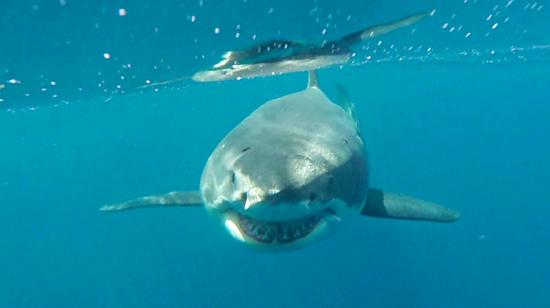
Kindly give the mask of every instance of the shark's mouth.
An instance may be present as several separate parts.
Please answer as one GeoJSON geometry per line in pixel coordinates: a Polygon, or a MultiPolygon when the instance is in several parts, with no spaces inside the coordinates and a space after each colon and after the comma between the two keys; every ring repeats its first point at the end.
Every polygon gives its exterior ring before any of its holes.
{"type": "Polygon", "coordinates": [[[242,214],[236,211],[230,210],[226,215],[225,226],[234,238],[249,244],[262,244],[273,245],[290,244],[295,242],[299,242],[321,232],[328,220],[340,220],[332,210],[328,209],[321,212],[305,218],[286,221],[269,221],[259,220],[242,214]]]}
{"type": "Polygon", "coordinates": [[[238,215],[238,224],[241,230],[248,236],[259,242],[266,243],[271,243],[275,242],[280,243],[289,243],[307,236],[315,229],[321,219],[322,218],[318,215],[298,220],[283,222],[263,222],[249,218],[243,215],[238,215]]]}

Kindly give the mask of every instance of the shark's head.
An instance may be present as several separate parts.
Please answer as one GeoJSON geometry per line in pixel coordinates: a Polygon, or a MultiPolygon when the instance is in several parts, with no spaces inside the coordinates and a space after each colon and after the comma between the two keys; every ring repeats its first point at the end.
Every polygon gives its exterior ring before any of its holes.
{"type": "Polygon", "coordinates": [[[218,164],[214,162],[216,155],[211,158],[203,175],[201,186],[202,196],[208,210],[221,219],[227,230],[235,239],[256,247],[272,249],[289,248],[298,248],[326,233],[349,213],[359,208],[359,204],[353,204],[351,200],[334,195],[334,191],[342,191],[343,186],[352,185],[353,179],[349,182],[343,181],[342,170],[329,170],[304,155],[289,155],[285,157],[270,156],[271,160],[258,160],[259,157],[265,158],[265,153],[261,153],[262,149],[243,148],[230,164],[218,164]],[[282,165],[287,166],[282,168],[274,167],[282,165]]]}
{"type": "Polygon", "coordinates": [[[224,138],[209,158],[201,179],[201,194],[207,209],[222,219],[224,225],[233,237],[245,243],[266,248],[288,248],[299,247],[322,234],[330,227],[341,220],[348,212],[355,212],[361,208],[366,197],[367,187],[367,164],[362,140],[348,115],[339,107],[333,104],[317,89],[307,90],[274,100],[259,108],[224,138]]]}

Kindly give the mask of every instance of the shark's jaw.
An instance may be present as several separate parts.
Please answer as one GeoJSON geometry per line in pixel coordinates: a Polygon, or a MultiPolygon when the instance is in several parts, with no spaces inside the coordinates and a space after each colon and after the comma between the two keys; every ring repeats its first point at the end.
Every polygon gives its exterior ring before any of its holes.
{"type": "Polygon", "coordinates": [[[286,245],[301,242],[310,239],[323,231],[326,223],[324,220],[324,213],[297,220],[285,221],[263,221],[247,216],[235,211],[230,211],[224,215],[224,225],[230,234],[236,239],[245,243],[253,245],[286,245]]]}
{"type": "Polygon", "coordinates": [[[251,247],[270,250],[284,250],[300,248],[326,234],[329,228],[335,225],[340,221],[342,216],[348,211],[346,206],[341,205],[341,201],[334,204],[336,205],[324,207],[320,210],[303,217],[285,220],[280,217],[271,220],[264,217],[266,216],[257,217],[254,212],[237,210],[230,206],[226,207],[222,210],[218,207],[214,211],[221,219],[226,229],[233,238],[251,247]]]}

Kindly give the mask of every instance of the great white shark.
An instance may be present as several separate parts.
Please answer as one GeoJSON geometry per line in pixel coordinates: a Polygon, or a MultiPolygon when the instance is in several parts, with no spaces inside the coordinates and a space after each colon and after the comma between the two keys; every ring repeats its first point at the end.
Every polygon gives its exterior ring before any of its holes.
{"type": "Polygon", "coordinates": [[[117,204],[102,206],[101,211],[117,211],[144,207],[203,206],[223,223],[228,232],[237,240],[250,245],[274,250],[300,247],[344,221],[348,214],[388,218],[451,222],[460,218],[457,211],[407,195],[392,193],[370,187],[367,153],[363,138],[354,117],[342,107],[332,102],[319,87],[316,72],[310,71],[307,89],[270,100],[254,111],[223,138],[207,160],[197,191],[177,191],[159,195],[144,197],[117,204]]]}

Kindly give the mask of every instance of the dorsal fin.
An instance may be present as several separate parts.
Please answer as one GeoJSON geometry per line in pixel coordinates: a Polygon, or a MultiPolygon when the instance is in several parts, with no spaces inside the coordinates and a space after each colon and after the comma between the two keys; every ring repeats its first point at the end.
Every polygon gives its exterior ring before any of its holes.
{"type": "Polygon", "coordinates": [[[309,71],[308,72],[308,88],[313,88],[311,87],[318,88],[319,88],[318,78],[317,75],[317,71],[315,70],[311,70],[309,71]]]}

